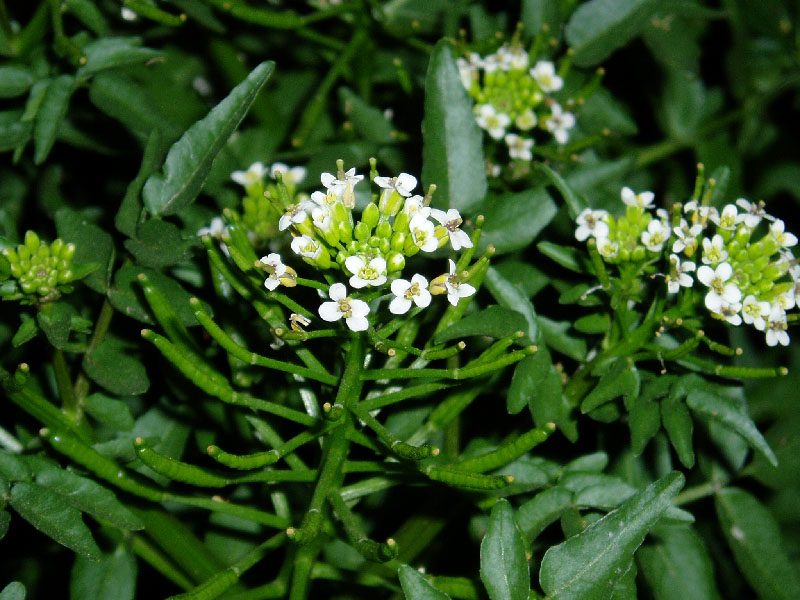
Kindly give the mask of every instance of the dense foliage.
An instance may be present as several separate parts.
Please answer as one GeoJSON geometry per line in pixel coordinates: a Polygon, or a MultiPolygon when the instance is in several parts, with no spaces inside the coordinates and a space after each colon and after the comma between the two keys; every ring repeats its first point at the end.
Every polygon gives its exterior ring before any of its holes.
{"type": "Polygon", "coordinates": [[[793,2],[614,0],[449,1],[59,0],[0,2],[0,600],[63,597],[84,600],[148,598],[244,599],[288,598],[686,600],[800,598],[800,527],[797,396],[799,361],[792,338],[800,296],[796,204],[800,199],[800,165],[794,128],[800,96],[800,16],[793,2]]]}

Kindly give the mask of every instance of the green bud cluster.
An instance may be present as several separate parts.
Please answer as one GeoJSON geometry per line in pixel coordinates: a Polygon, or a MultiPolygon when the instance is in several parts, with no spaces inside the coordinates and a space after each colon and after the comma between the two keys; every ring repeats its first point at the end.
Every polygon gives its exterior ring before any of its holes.
{"type": "Polygon", "coordinates": [[[75,248],[74,244],[64,242],[60,239],[56,239],[50,244],[44,243],[34,231],[27,231],[23,243],[14,248],[7,248],[2,251],[2,255],[9,263],[9,273],[13,279],[0,285],[0,294],[6,300],[20,300],[24,303],[30,304],[50,302],[58,298],[62,293],[71,291],[70,283],[75,279],[72,264],[75,248]]]}

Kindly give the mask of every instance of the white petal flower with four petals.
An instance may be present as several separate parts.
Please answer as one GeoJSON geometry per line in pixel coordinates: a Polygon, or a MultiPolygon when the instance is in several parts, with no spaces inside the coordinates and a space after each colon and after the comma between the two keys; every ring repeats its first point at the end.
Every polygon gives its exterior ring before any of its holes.
{"type": "Polygon", "coordinates": [[[697,271],[697,276],[698,280],[711,289],[707,294],[705,298],[705,305],[712,312],[721,314],[723,306],[739,303],[742,297],[742,293],[735,283],[729,281],[733,274],[733,269],[729,263],[723,262],[714,269],[706,265],[701,266],[697,271]]]}
{"type": "Polygon", "coordinates": [[[357,255],[351,255],[345,259],[344,266],[352,275],[349,281],[350,285],[354,288],[359,289],[369,286],[376,287],[384,284],[387,280],[387,265],[386,260],[382,257],[377,257],[370,259],[368,263],[363,256],[357,255]]]}
{"type": "Polygon", "coordinates": [[[555,67],[553,63],[549,61],[538,61],[535,66],[531,68],[529,72],[531,76],[539,85],[544,92],[548,93],[560,90],[563,86],[563,79],[556,74],[555,67]]]}
{"type": "Polygon", "coordinates": [[[267,170],[263,163],[259,162],[252,163],[246,171],[234,171],[231,175],[232,180],[237,183],[244,186],[261,181],[267,172],[267,170]]]}
{"type": "Polygon", "coordinates": [[[369,305],[364,301],[348,297],[345,284],[340,283],[335,283],[330,286],[328,294],[331,301],[322,303],[318,310],[318,313],[322,319],[328,322],[334,322],[344,318],[348,328],[354,331],[364,331],[369,327],[369,323],[366,317],[369,313],[369,305]]]}
{"type": "Polygon", "coordinates": [[[414,274],[410,281],[402,279],[397,279],[392,282],[391,286],[391,290],[395,297],[390,303],[389,308],[390,312],[394,314],[405,314],[411,308],[412,303],[421,308],[429,306],[432,298],[431,294],[428,290],[428,282],[426,278],[419,274],[414,274]]]}
{"type": "Polygon", "coordinates": [[[654,193],[650,191],[645,191],[637,194],[628,186],[622,188],[621,194],[621,198],[624,204],[628,206],[640,207],[641,208],[648,209],[653,207],[654,193]]]}
{"type": "Polygon", "coordinates": [[[405,197],[410,197],[412,190],[417,186],[417,179],[412,175],[405,173],[401,173],[396,177],[387,177],[377,176],[373,179],[375,184],[384,189],[391,189],[395,190],[401,195],[405,197]]]}
{"type": "Polygon", "coordinates": [[[505,135],[506,129],[511,122],[510,117],[503,113],[498,113],[492,104],[482,104],[475,107],[477,115],[476,120],[479,126],[488,132],[491,137],[497,140],[501,139],[505,135]]]}
{"type": "Polygon", "coordinates": [[[593,210],[587,207],[577,216],[576,222],[578,226],[575,232],[575,236],[578,241],[585,241],[590,236],[597,238],[606,238],[609,233],[609,226],[604,220],[608,213],[604,210],[593,210]]]}
{"type": "Polygon", "coordinates": [[[451,244],[454,250],[458,251],[462,248],[472,248],[473,244],[470,238],[460,227],[463,221],[458,210],[451,208],[447,212],[437,209],[431,209],[430,215],[442,225],[444,226],[448,233],[451,244]]]}

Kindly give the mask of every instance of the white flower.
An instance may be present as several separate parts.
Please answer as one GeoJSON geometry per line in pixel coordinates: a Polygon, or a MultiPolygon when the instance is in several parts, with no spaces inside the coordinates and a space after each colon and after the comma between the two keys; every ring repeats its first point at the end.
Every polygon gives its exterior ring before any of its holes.
{"type": "Polygon", "coordinates": [[[208,227],[203,227],[197,231],[197,236],[201,237],[207,235],[217,238],[220,237],[227,232],[227,226],[221,217],[214,217],[208,227]]]}
{"type": "Polygon", "coordinates": [[[452,259],[448,259],[449,265],[449,272],[447,280],[445,282],[445,286],[447,293],[447,298],[451,305],[456,306],[461,298],[472,296],[476,291],[473,285],[460,282],[460,275],[456,274],[456,264],[452,259]]]}
{"type": "Polygon", "coordinates": [[[697,201],[693,200],[694,201],[687,202],[684,206],[684,212],[689,213],[697,213],[700,217],[703,223],[709,218],[713,220],[718,217],[718,212],[716,208],[711,206],[706,206],[700,205],[697,201]]]}
{"type": "Polygon", "coordinates": [[[405,314],[412,307],[412,302],[421,308],[425,308],[430,304],[432,296],[428,289],[428,282],[426,278],[419,274],[414,274],[410,281],[402,279],[397,279],[392,282],[391,287],[392,293],[396,296],[391,302],[389,306],[390,312],[394,314],[405,314]]]}
{"type": "Polygon", "coordinates": [[[722,236],[716,233],[710,241],[708,238],[703,238],[702,242],[703,248],[703,253],[702,262],[705,264],[716,264],[726,260],[729,256],[728,252],[724,249],[724,242],[722,236]]]}
{"type": "Polygon", "coordinates": [[[752,203],[743,198],[736,199],[736,204],[743,209],[744,213],[738,216],[738,222],[743,222],[748,228],[753,229],[757,227],[763,218],[774,221],[776,219],[764,211],[765,204],[762,200],[757,203],[752,203]]]}
{"type": "Polygon", "coordinates": [[[551,115],[545,119],[545,126],[547,130],[551,132],[559,144],[565,144],[568,140],[569,134],[569,130],[574,127],[576,121],[574,115],[570,112],[565,112],[559,104],[554,103],[551,108],[551,115]]]}
{"type": "Polygon", "coordinates": [[[402,211],[404,213],[410,218],[417,215],[427,218],[430,214],[430,207],[424,206],[424,198],[418,194],[405,199],[404,205],[402,211]]]}
{"type": "Polygon", "coordinates": [[[795,295],[793,289],[779,295],[775,298],[773,302],[777,304],[785,311],[790,310],[795,307],[796,303],[795,295]]]}
{"type": "Polygon", "coordinates": [[[368,328],[369,323],[366,317],[369,313],[369,307],[367,303],[361,300],[351,298],[347,296],[346,286],[341,283],[336,283],[330,286],[328,295],[331,301],[322,303],[318,310],[320,317],[324,320],[330,322],[336,321],[344,317],[348,328],[354,331],[363,331],[368,328]]]}
{"type": "Polygon", "coordinates": [[[609,233],[609,226],[604,220],[608,213],[604,210],[594,210],[587,208],[580,213],[576,219],[578,226],[575,232],[575,236],[578,241],[585,241],[590,235],[596,238],[606,238],[609,233]]]}
{"type": "Polygon", "coordinates": [[[352,275],[349,282],[352,287],[358,289],[368,286],[379,286],[385,283],[387,279],[387,265],[384,257],[377,257],[373,258],[367,262],[361,255],[351,255],[346,259],[344,264],[346,268],[352,275]]]}
{"type": "Polygon", "coordinates": [[[766,321],[766,341],[768,346],[775,346],[779,343],[784,346],[788,346],[791,341],[787,332],[788,325],[785,311],[777,304],[773,304],[766,321]]]}
{"type": "Polygon", "coordinates": [[[317,241],[307,235],[301,235],[292,239],[291,248],[295,253],[309,259],[316,260],[319,256],[323,246],[317,241]]]}
{"type": "Polygon", "coordinates": [[[293,224],[299,224],[304,222],[309,217],[309,213],[315,208],[316,204],[308,199],[299,203],[290,205],[286,208],[286,212],[280,217],[278,226],[280,231],[282,231],[288,228],[293,224]]]}
{"type": "Polygon", "coordinates": [[[673,244],[672,248],[672,252],[676,253],[684,251],[687,256],[691,256],[696,250],[699,244],[697,238],[703,230],[702,224],[695,224],[690,227],[685,219],[681,219],[681,223],[680,227],[674,227],[673,231],[678,238],[673,244]]]}
{"type": "Polygon", "coordinates": [[[669,258],[671,265],[671,273],[667,278],[668,292],[674,294],[678,292],[681,287],[692,287],[693,283],[693,278],[687,273],[694,272],[696,268],[696,263],[689,261],[685,261],[681,263],[680,258],[675,254],[671,254],[669,258]]]}
{"type": "Polygon", "coordinates": [[[497,140],[501,139],[505,134],[506,127],[511,123],[510,117],[503,113],[498,113],[491,104],[482,104],[475,107],[477,115],[476,121],[480,127],[488,132],[491,137],[497,140]]]}
{"type": "Polygon", "coordinates": [[[560,90],[563,86],[563,79],[556,74],[554,63],[547,61],[538,61],[535,66],[530,69],[529,73],[536,81],[544,92],[554,92],[560,90]]]}
{"type": "Polygon", "coordinates": [[[650,191],[645,191],[638,194],[634,193],[632,189],[626,186],[621,189],[621,199],[625,205],[648,209],[653,207],[654,193],[650,191]]]}
{"type": "Polygon", "coordinates": [[[311,211],[311,216],[313,225],[323,232],[329,232],[333,225],[332,213],[328,205],[315,205],[311,211]]]}
{"type": "Polygon", "coordinates": [[[535,127],[538,121],[535,113],[531,110],[527,109],[516,118],[515,123],[516,127],[522,131],[527,131],[535,127]]]}
{"type": "Polygon", "coordinates": [[[741,315],[739,314],[742,308],[742,304],[740,302],[730,303],[731,304],[724,303],[721,307],[719,313],[725,321],[732,325],[737,326],[741,325],[742,321],[741,315]]]}
{"type": "Polygon", "coordinates": [[[462,248],[472,248],[473,244],[468,235],[459,228],[463,221],[458,210],[451,208],[446,212],[436,209],[432,209],[430,214],[436,220],[448,231],[450,241],[454,250],[457,251],[462,248]]]}
{"type": "Polygon", "coordinates": [[[509,156],[513,159],[517,159],[527,161],[531,161],[533,157],[531,150],[534,144],[534,140],[532,139],[524,138],[516,134],[507,134],[504,139],[509,149],[509,156]]]}
{"type": "Polygon", "coordinates": [[[482,64],[482,60],[479,54],[473,52],[469,54],[469,58],[460,57],[455,60],[458,68],[462,84],[467,90],[471,89],[473,83],[477,81],[479,76],[478,71],[482,64]]]}
{"type": "Polygon", "coordinates": [[[394,189],[401,195],[405,197],[411,196],[411,191],[417,186],[417,179],[412,175],[405,173],[401,173],[401,174],[393,178],[377,176],[374,179],[375,184],[384,189],[394,189]]]}
{"type": "Polygon", "coordinates": [[[705,298],[705,305],[711,311],[717,313],[722,313],[723,306],[739,303],[741,300],[742,294],[736,284],[732,282],[728,283],[733,273],[733,269],[729,263],[725,262],[718,265],[715,270],[706,265],[701,266],[697,271],[697,278],[710,289],[705,298]]]}
{"type": "Polygon", "coordinates": [[[409,227],[413,243],[421,250],[425,252],[434,252],[438,247],[439,241],[435,234],[435,228],[433,223],[424,216],[418,212],[410,220],[409,227]]]}
{"type": "Polygon", "coordinates": [[[648,225],[648,229],[641,234],[641,242],[652,252],[661,252],[664,244],[669,237],[670,233],[668,224],[656,219],[652,219],[648,225]]]}
{"type": "Polygon", "coordinates": [[[597,245],[597,249],[601,256],[607,259],[614,259],[617,255],[619,250],[619,246],[618,242],[613,242],[604,237],[599,237],[596,239],[597,245]]]}
{"type": "Polygon", "coordinates": [[[264,283],[266,288],[271,291],[275,290],[280,284],[280,279],[286,272],[287,268],[282,262],[280,255],[276,253],[270,253],[270,254],[261,258],[260,262],[267,266],[268,276],[264,283]]]}
{"type": "Polygon", "coordinates": [[[738,211],[735,205],[729,204],[723,208],[721,215],[715,214],[710,215],[710,219],[720,228],[726,230],[735,230],[739,219],[738,211]]]}
{"type": "Polygon", "coordinates": [[[758,301],[754,295],[750,294],[744,300],[742,304],[742,313],[745,324],[751,324],[758,330],[763,331],[766,326],[766,322],[764,318],[770,314],[770,304],[765,301],[758,301]]]}
{"type": "Polygon", "coordinates": [[[234,171],[231,175],[232,180],[237,183],[244,186],[261,181],[267,172],[265,166],[260,162],[256,162],[251,164],[247,171],[234,171]]]}
{"type": "Polygon", "coordinates": [[[355,168],[350,168],[344,175],[343,179],[337,179],[332,173],[321,173],[321,183],[329,190],[333,191],[342,201],[345,207],[352,209],[355,205],[354,186],[359,182],[364,179],[364,175],[357,175],[355,168]]]}
{"type": "Polygon", "coordinates": [[[290,184],[300,184],[305,178],[307,172],[305,168],[300,166],[290,168],[285,163],[277,162],[270,166],[270,175],[273,179],[277,179],[277,173],[281,174],[283,182],[290,184]]]}
{"type": "Polygon", "coordinates": [[[782,248],[788,248],[797,245],[798,239],[794,234],[784,231],[785,225],[783,220],[777,219],[770,225],[770,234],[782,248]]]}
{"type": "Polygon", "coordinates": [[[137,13],[127,7],[123,6],[121,9],[120,15],[122,19],[131,22],[135,21],[138,17],[137,13]]]}

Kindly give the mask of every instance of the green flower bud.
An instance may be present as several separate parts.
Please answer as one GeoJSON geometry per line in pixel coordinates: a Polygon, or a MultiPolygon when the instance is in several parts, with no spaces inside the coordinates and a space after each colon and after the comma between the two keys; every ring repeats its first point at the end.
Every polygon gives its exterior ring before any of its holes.
{"type": "Polygon", "coordinates": [[[419,252],[419,248],[415,245],[411,236],[407,236],[405,240],[403,250],[403,254],[407,257],[415,256],[414,255],[419,252]]]}
{"type": "Polygon", "coordinates": [[[641,246],[637,246],[633,251],[631,255],[633,260],[639,262],[637,261],[642,261],[646,259],[647,254],[645,248],[641,246]]]}
{"type": "Polygon", "coordinates": [[[356,225],[354,229],[354,234],[356,239],[360,241],[367,240],[371,234],[372,228],[362,221],[359,221],[356,225]]]}
{"type": "Polygon", "coordinates": [[[402,209],[404,202],[404,197],[395,190],[385,189],[381,195],[379,203],[379,208],[381,213],[387,216],[394,216],[402,209]]]}
{"type": "Polygon", "coordinates": [[[40,246],[40,240],[37,234],[33,230],[28,230],[25,235],[24,242],[25,246],[30,252],[32,254],[36,253],[40,246]]]}
{"type": "Polygon", "coordinates": [[[372,236],[368,239],[368,243],[371,248],[377,248],[379,245],[381,239],[376,236],[372,236]]]}
{"type": "Polygon", "coordinates": [[[764,278],[768,279],[773,281],[783,275],[784,271],[779,265],[771,264],[765,267],[761,272],[764,278]]]}
{"type": "Polygon", "coordinates": [[[761,256],[756,259],[753,262],[756,271],[762,271],[766,268],[769,263],[769,256],[761,256]]]}
{"type": "Polygon", "coordinates": [[[378,237],[389,239],[393,233],[391,224],[387,221],[384,221],[377,226],[375,233],[378,237]]]}
{"type": "Polygon", "coordinates": [[[353,238],[353,229],[350,223],[341,221],[337,223],[337,229],[340,240],[346,244],[350,243],[353,238]]]}
{"type": "Polygon", "coordinates": [[[18,252],[20,263],[25,263],[24,268],[28,268],[31,255],[31,251],[27,246],[21,245],[18,248],[18,252]]]}
{"type": "Polygon", "coordinates": [[[62,249],[60,255],[61,258],[66,261],[70,261],[73,257],[75,252],[75,245],[71,243],[67,243],[62,249]]]}
{"type": "Polygon", "coordinates": [[[380,218],[380,211],[378,207],[374,203],[370,202],[363,211],[362,215],[361,220],[365,223],[371,228],[373,228],[377,225],[380,218]]]}
{"type": "Polygon", "coordinates": [[[738,243],[742,247],[746,247],[750,239],[751,235],[751,231],[746,227],[739,227],[734,237],[734,241],[738,243]]]}
{"type": "Polygon", "coordinates": [[[387,238],[378,238],[379,242],[377,247],[380,252],[384,255],[389,252],[391,248],[390,244],[390,240],[387,238]]]}
{"type": "Polygon", "coordinates": [[[392,250],[400,252],[403,250],[405,239],[406,237],[404,233],[400,232],[395,232],[392,236],[390,246],[392,250]]]}
{"type": "Polygon", "coordinates": [[[61,252],[64,245],[63,240],[57,237],[50,245],[50,252],[51,256],[57,259],[60,255],[61,252]]]}
{"type": "Polygon", "coordinates": [[[397,272],[402,271],[405,265],[405,258],[400,252],[395,251],[389,252],[386,256],[387,268],[387,272],[397,272]]]}
{"type": "Polygon", "coordinates": [[[7,248],[2,251],[3,256],[7,259],[10,264],[16,264],[20,262],[20,258],[15,250],[11,248],[7,248]]]}
{"type": "Polygon", "coordinates": [[[761,294],[769,291],[774,287],[774,282],[766,279],[762,279],[757,285],[757,288],[761,294]]]}
{"type": "Polygon", "coordinates": [[[394,221],[393,228],[395,232],[403,233],[407,233],[409,230],[409,225],[410,219],[408,214],[403,212],[397,215],[394,221]]]}

